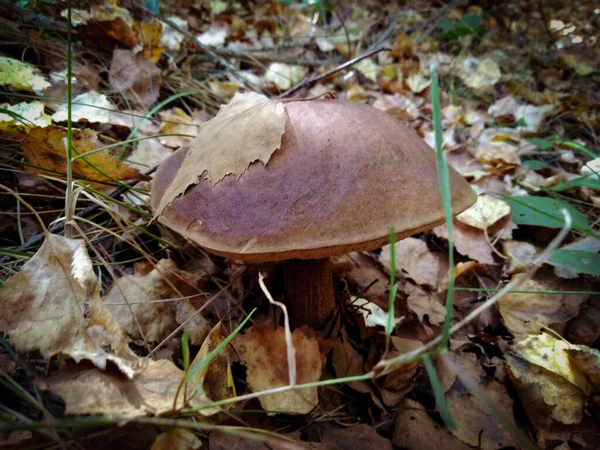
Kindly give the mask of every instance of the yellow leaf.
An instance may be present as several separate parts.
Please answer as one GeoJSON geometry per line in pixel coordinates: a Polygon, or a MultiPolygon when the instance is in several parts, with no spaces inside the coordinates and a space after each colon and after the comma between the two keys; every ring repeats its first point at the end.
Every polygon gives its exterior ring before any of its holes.
{"type": "MultiPolygon", "coordinates": [[[[24,140],[21,145],[24,154],[25,162],[29,164],[24,168],[31,173],[44,174],[65,179],[67,162],[66,151],[67,128],[52,125],[44,128],[34,127],[24,140]]],[[[101,151],[73,161],[73,173],[75,178],[88,181],[91,186],[102,187],[107,183],[113,183],[112,178],[119,180],[145,180],[149,178],[130,166],[120,161],[105,151],[101,151]]],[[[94,150],[99,146],[97,132],[89,129],[73,129],[73,156],[79,155],[94,150]]]]}

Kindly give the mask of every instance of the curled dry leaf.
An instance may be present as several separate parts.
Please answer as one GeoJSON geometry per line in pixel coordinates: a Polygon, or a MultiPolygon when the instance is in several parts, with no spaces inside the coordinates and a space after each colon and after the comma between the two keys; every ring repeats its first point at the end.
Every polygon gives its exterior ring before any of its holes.
{"type": "Polygon", "coordinates": [[[177,197],[185,192],[188,187],[199,182],[199,174],[213,185],[229,174],[238,177],[246,171],[249,165],[257,161],[266,164],[274,152],[280,148],[287,120],[287,115],[282,101],[272,101],[261,95],[254,93],[236,94],[228,105],[222,107],[216,116],[201,127],[196,138],[168,189],[162,197],[154,213],[156,217],[177,197]],[[255,123],[261,123],[262,127],[256,127],[255,123]]]}
{"type": "MultiPolygon", "coordinates": [[[[66,402],[66,414],[93,414],[116,415],[132,417],[143,416],[151,414],[156,415],[172,411],[174,406],[179,409],[185,406],[198,407],[207,403],[207,399],[200,399],[197,394],[191,396],[195,387],[190,383],[185,383],[180,387],[184,372],[168,360],[159,360],[143,359],[143,366],[131,380],[113,372],[103,371],[83,364],[68,365],[54,376],[41,380],[39,384],[42,388],[50,390],[58,395],[66,402]],[[187,396],[183,391],[187,388],[187,396]]],[[[211,415],[206,409],[200,409],[200,414],[211,415]]]]}
{"type": "Polygon", "coordinates": [[[505,325],[514,334],[536,334],[543,328],[555,324],[563,324],[577,315],[582,304],[588,299],[590,295],[580,294],[549,294],[542,291],[582,289],[581,284],[577,286],[571,283],[560,280],[548,274],[546,276],[540,275],[533,279],[528,280],[520,286],[520,290],[540,291],[533,293],[524,293],[510,292],[500,299],[498,304],[499,310],[505,325]]]}
{"type": "MultiPolygon", "coordinates": [[[[251,327],[244,335],[238,336],[234,339],[234,346],[244,364],[247,368],[247,380],[253,391],[257,392],[289,385],[287,351],[283,326],[273,330],[265,326],[256,325],[251,327]]],[[[308,338],[301,329],[296,329],[292,334],[292,342],[296,351],[297,384],[315,382],[320,379],[323,366],[323,357],[319,350],[319,341],[315,338],[308,338]]],[[[305,414],[311,411],[318,403],[317,387],[304,389],[294,389],[280,393],[264,395],[258,398],[264,410],[292,413],[305,414]]]]}
{"type": "Polygon", "coordinates": [[[142,276],[138,275],[126,275],[117,280],[103,298],[108,309],[126,329],[129,335],[134,339],[144,339],[148,342],[155,342],[163,339],[177,327],[177,323],[173,304],[178,297],[185,296],[188,292],[200,294],[196,287],[199,283],[199,276],[178,270],[174,262],[168,259],[161,259],[152,271],[142,276]],[[181,285],[188,285],[185,294],[180,291],[181,285]],[[172,301],[159,301],[172,298],[172,301]]]}
{"type": "MultiPolygon", "coordinates": [[[[21,144],[25,160],[28,164],[25,168],[28,172],[47,175],[55,177],[65,177],[67,164],[65,147],[67,135],[67,128],[53,125],[44,128],[34,127],[21,144]]],[[[112,183],[112,179],[123,180],[145,180],[150,178],[141,173],[136,169],[126,164],[121,162],[106,151],[100,151],[75,160],[72,165],[74,177],[88,181],[93,187],[106,187],[105,183],[112,183]]],[[[100,146],[98,140],[98,133],[90,129],[73,129],[73,156],[93,151],[100,146]]]]}
{"type": "Polygon", "coordinates": [[[88,360],[101,369],[105,369],[109,360],[117,365],[121,372],[129,377],[133,377],[139,361],[128,347],[123,329],[106,308],[99,295],[99,286],[83,241],[49,234],[40,249],[21,269],[18,273],[9,279],[0,291],[0,329],[8,333],[11,343],[20,351],[38,350],[47,358],[60,353],[77,361],[88,360]]]}
{"type": "MultiPolygon", "coordinates": [[[[448,264],[443,254],[430,251],[425,242],[419,239],[409,237],[396,243],[395,246],[395,266],[397,275],[403,277],[409,277],[416,281],[417,283],[437,288],[448,270],[448,264]]],[[[390,272],[390,247],[386,246],[382,248],[379,260],[388,273],[390,272]]]]}

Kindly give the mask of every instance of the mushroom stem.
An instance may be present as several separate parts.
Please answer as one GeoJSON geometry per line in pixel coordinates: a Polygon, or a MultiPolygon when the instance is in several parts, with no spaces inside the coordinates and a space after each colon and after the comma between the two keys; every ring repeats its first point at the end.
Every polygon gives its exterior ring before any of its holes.
{"type": "Polygon", "coordinates": [[[312,260],[301,260],[297,259],[287,260],[284,264],[284,286],[292,329],[305,324],[316,329],[322,329],[332,316],[336,306],[332,276],[331,261],[330,257],[312,260]]]}

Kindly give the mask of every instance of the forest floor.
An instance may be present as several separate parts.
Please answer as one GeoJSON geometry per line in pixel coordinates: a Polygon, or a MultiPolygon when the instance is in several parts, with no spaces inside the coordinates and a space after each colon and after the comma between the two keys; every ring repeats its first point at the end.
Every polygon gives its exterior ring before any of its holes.
{"type": "MultiPolygon", "coordinates": [[[[0,159],[0,448],[264,449],[596,449],[600,440],[600,55],[600,9],[596,3],[546,0],[483,1],[248,1],[104,2],[40,0],[0,1],[0,159]],[[329,97],[370,105],[406,123],[468,181],[479,196],[475,205],[449,222],[380,249],[334,257],[332,265],[337,312],[324,329],[286,327],[281,308],[267,298],[284,299],[282,264],[249,264],[213,255],[154,220],[149,194],[156,167],[181,147],[193,146],[200,129],[209,131],[221,106],[247,98],[248,91],[273,99],[329,97]]],[[[389,190],[400,189],[395,179],[389,179],[389,190]]],[[[440,191],[437,177],[430,189],[440,191]]]]}

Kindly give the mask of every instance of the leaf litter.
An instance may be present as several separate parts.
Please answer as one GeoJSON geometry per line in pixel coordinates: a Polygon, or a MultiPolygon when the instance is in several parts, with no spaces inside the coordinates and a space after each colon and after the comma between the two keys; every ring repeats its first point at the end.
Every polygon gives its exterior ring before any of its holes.
{"type": "MultiPolygon", "coordinates": [[[[593,435],[598,384],[598,332],[597,275],[589,264],[598,253],[596,162],[593,134],[600,124],[592,98],[598,62],[578,13],[544,4],[549,28],[522,2],[508,7],[516,14],[509,33],[503,18],[473,6],[447,8],[438,27],[437,12],[421,2],[396,17],[403,30],[391,28],[372,11],[355,5],[350,15],[341,5],[327,22],[309,9],[267,4],[249,12],[244,6],[211,1],[202,14],[173,6],[163,20],[137,21],[127,8],[100,6],[74,12],[75,39],[119,41],[121,48],[102,56],[113,91],[100,84],[96,63],[72,61],[79,101],[100,106],[76,114],[75,147],[78,152],[94,151],[100,143],[122,142],[140,120],[129,113],[145,116],[138,133],[143,138],[121,156],[140,170],[136,171],[104,150],[74,162],[75,177],[108,193],[113,180],[135,180],[192,138],[167,134],[205,135],[205,144],[234,126],[250,128],[259,108],[271,117],[272,128],[250,131],[264,151],[258,152],[247,141],[227,140],[223,149],[204,144],[184,166],[204,168],[184,175],[161,209],[202,176],[214,185],[227,176],[240,176],[251,163],[267,164],[285,132],[285,104],[246,91],[250,84],[274,95],[351,57],[380,36],[393,51],[376,54],[304,91],[310,96],[334,91],[341,99],[370,103],[409,124],[432,144],[429,65],[435,63],[442,78],[443,143],[448,162],[472,182],[480,195],[477,205],[454,220],[454,251],[459,264],[452,270],[447,265],[448,230],[443,226],[396,244],[397,285],[395,330],[388,344],[382,334],[389,298],[390,248],[339,258],[333,278],[342,307],[329,342],[306,329],[293,331],[300,379],[309,381],[367,374],[381,358],[414,351],[441,332],[450,269],[458,286],[452,320],[457,323],[506,282],[529,269],[563,223],[559,209],[567,206],[577,228],[551,259],[551,263],[517,290],[508,294],[450,340],[454,362],[543,448],[595,448],[588,437],[593,435]],[[535,43],[551,39],[553,44],[526,57],[514,35],[535,43]],[[154,111],[150,109],[174,92],[198,92],[154,111]],[[293,43],[270,50],[287,32],[293,43]],[[206,39],[219,47],[194,54],[206,39]],[[248,56],[263,68],[235,64],[248,56]],[[107,119],[101,108],[120,109],[124,117],[113,111],[107,119]],[[211,121],[216,106],[232,98],[211,121]],[[555,17],[570,25],[554,28],[555,17]]],[[[50,375],[37,377],[38,385],[60,395],[71,414],[156,415],[238,396],[289,384],[283,331],[257,289],[255,269],[216,259],[217,268],[203,274],[189,259],[207,260],[206,256],[161,229],[159,245],[136,230],[122,230],[113,224],[111,230],[128,237],[122,243],[95,231],[92,245],[118,267],[116,280],[86,254],[91,245],[53,235],[2,287],[0,324],[9,341],[25,359],[39,351],[48,363],[50,375]],[[257,324],[247,327],[206,366],[201,361],[240,324],[249,305],[260,305],[257,324]],[[201,364],[198,383],[184,382],[184,346],[177,331],[184,327],[196,356],[189,369],[201,364]],[[160,255],[145,269],[132,268],[126,260],[135,244],[160,255]],[[160,361],[144,358],[140,330],[159,348],[160,361]]],[[[233,412],[249,426],[278,431],[284,416],[289,430],[287,446],[299,440],[319,448],[351,448],[358,439],[373,447],[432,448],[495,448],[515,442],[451,371],[442,368],[435,362],[457,427],[452,434],[443,427],[422,363],[410,362],[384,378],[347,382],[335,387],[296,389],[236,403],[243,410],[281,408],[294,415],[258,418],[254,412],[233,412]]],[[[50,114],[63,121],[66,72],[53,53],[48,67],[4,58],[0,78],[6,90],[47,95],[24,107],[6,94],[0,124],[3,142],[20,145],[26,165],[18,165],[21,155],[5,159],[13,167],[56,178],[67,171],[64,150],[65,129],[49,124],[50,114]],[[21,69],[19,80],[5,77],[21,69]]],[[[222,432],[179,433],[166,428],[154,447],[180,445],[195,449],[202,441],[212,448],[264,444],[222,432]]],[[[146,198],[141,190],[123,196],[132,227],[146,227],[146,198]]],[[[6,241],[18,244],[23,226],[32,221],[10,205],[6,241]]],[[[45,214],[65,205],[35,199],[35,208],[45,214]]],[[[279,296],[277,268],[270,267],[270,288],[279,296]]],[[[593,9],[582,3],[581,13],[593,17],[593,9]]],[[[19,173],[20,189],[33,189],[19,173]]],[[[219,414],[223,424],[240,424],[219,414]]],[[[382,10],[392,18],[395,12],[386,5],[382,10]]]]}

